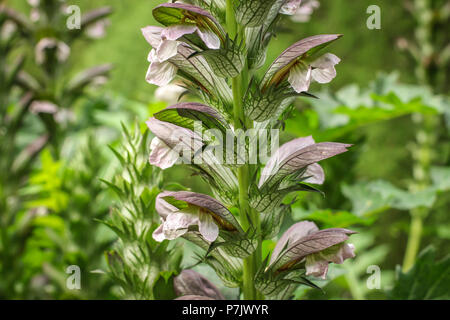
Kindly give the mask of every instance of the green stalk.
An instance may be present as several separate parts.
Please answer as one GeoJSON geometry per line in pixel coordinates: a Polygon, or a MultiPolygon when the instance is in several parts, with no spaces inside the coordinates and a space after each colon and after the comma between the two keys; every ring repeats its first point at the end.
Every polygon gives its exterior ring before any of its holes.
{"type": "Polygon", "coordinates": [[[407,272],[414,264],[417,255],[419,250],[423,226],[423,221],[422,216],[416,215],[412,217],[410,227],[408,240],[407,247],[404,259],[402,268],[403,272],[407,272]]]}
{"type": "MultiPolygon", "coordinates": [[[[249,199],[250,175],[252,168],[249,164],[245,164],[238,168],[239,196],[240,221],[243,229],[246,231],[251,227],[256,228],[258,235],[261,228],[259,214],[252,209],[249,204],[249,199]]],[[[244,94],[248,86],[248,68],[246,65],[239,75],[232,79],[233,103],[233,116],[235,129],[250,129],[254,123],[245,119],[242,102],[244,94]]],[[[245,259],[243,263],[243,284],[242,291],[245,300],[249,300],[262,299],[263,297],[256,289],[254,283],[255,275],[261,262],[261,239],[259,239],[257,249],[254,253],[245,259]]],[[[231,39],[235,39],[239,32],[243,40],[244,35],[243,30],[239,30],[235,17],[232,0],[227,0],[226,15],[227,30],[231,39]]]]}
{"type": "MultiPolygon", "coordinates": [[[[416,135],[416,142],[412,151],[414,161],[413,176],[414,180],[410,187],[410,191],[419,191],[424,189],[430,185],[430,176],[429,171],[433,158],[433,150],[437,137],[435,132],[438,124],[436,115],[429,115],[413,114],[413,120],[419,129],[416,135]]],[[[433,9],[430,0],[414,0],[414,10],[418,25],[416,29],[416,41],[421,44],[416,67],[416,75],[420,84],[435,87],[436,77],[435,68],[429,62],[436,52],[433,43],[434,22],[432,16],[433,9]]],[[[409,234],[402,268],[404,272],[408,271],[414,264],[416,257],[419,252],[423,226],[423,222],[430,210],[426,208],[417,208],[410,211],[411,220],[409,234]]]]}

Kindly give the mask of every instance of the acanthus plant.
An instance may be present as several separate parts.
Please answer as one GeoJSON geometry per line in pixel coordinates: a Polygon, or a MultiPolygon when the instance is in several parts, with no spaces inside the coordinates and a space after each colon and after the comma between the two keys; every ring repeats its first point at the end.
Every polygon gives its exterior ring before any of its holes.
{"type": "Polygon", "coordinates": [[[164,191],[158,195],[155,206],[162,220],[161,226],[154,231],[153,236],[156,241],[170,240],[181,237],[193,242],[205,250],[203,261],[212,267],[228,287],[240,287],[244,299],[288,299],[299,284],[316,287],[310,277],[326,277],[329,262],[340,263],[354,255],[353,246],[345,242],[354,231],[343,229],[331,229],[319,230],[314,223],[306,221],[295,224],[282,235],[270,256],[262,258],[262,241],[276,237],[289,206],[282,203],[285,196],[295,191],[317,191],[313,185],[324,183],[324,171],[317,162],[345,152],[350,145],[331,142],[316,143],[312,137],[298,138],[283,145],[273,152],[265,165],[260,158],[255,164],[240,151],[249,152],[256,144],[262,149],[264,143],[244,137],[250,131],[264,132],[266,144],[275,139],[265,133],[279,129],[281,117],[286,117],[288,109],[297,96],[314,96],[307,92],[311,82],[328,83],[336,76],[335,66],[340,60],[336,55],[321,52],[341,35],[317,35],[298,41],[285,50],[268,68],[261,78],[255,72],[263,66],[269,41],[282,14],[294,14],[302,2],[298,0],[238,1],[210,1],[183,3],[165,3],[154,8],[153,15],[164,27],[146,27],[142,29],[143,35],[153,48],[149,55],[150,66],[146,78],[149,83],[164,87],[177,77],[182,79],[187,92],[200,98],[204,104],[196,102],[178,103],[155,114],[146,122],[155,137],[151,144],[150,163],[164,170],[181,161],[186,163],[210,185],[214,197],[189,191],[164,191]],[[217,139],[222,135],[232,133],[232,145],[217,139]],[[231,148],[232,152],[223,163],[222,155],[231,148]],[[245,141],[243,150],[238,148],[239,141],[245,141]]]}

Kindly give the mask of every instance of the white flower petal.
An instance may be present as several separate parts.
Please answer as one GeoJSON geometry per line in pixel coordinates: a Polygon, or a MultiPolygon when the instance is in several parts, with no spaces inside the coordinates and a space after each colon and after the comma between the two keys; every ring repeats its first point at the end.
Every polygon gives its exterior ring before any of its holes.
{"type": "Polygon", "coordinates": [[[141,29],[141,31],[143,35],[146,40],[153,48],[157,48],[160,45],[161,41],[161,33],[163,29],[162,27],[152,26],[148,26],[146,27],[141,29]]]}
{"type": "Polygon", "coordinates": [[[326,277],[328,269],[328,261],[327,261],[323,259],[319,256],[315,254],[313,254],[306,257],[306,264],[305,262],[306,270],[306,275],[308,276],[312,275],[310,276],[318,277],[322,279],[326,279],[326,277]]]}
{"type": "Polygon", "coordinates": [[[219,232],[219,229],[212,216],[206,213],[200,212],[199,217],[199,231],[200,233],[207,241],[212,242],[216,240],[218,236],[219,232]]]}
{"type": "Polygon", "coordinates": [[[208,48],[213,49],[219,49],[220,47],[220,40],[218,36],[213,32],[209,30],[201,28],[197,28],[197,33],[199,36],[203,41],[208,48]]]}
{"type": "Polygon", "coordinates": [[[165,86],[158,87],[155,92],[155,96],[156,100],[160,101],[164,101],[168,103],[170,105],[177,103],[182,93],[183,93],[187,90],[183,87],[175,84],[169,84],[165,86]]]}
{"type": "Polygon", "coordinates": [[[163,231],[166,239],[171,240],[175,239],[183,235],[188,231],[188,227],[192,225],[198,225],[199,220],[198,219],[198,214],[191,213],[179,211],[175,213],[168,215],[166,220],[164,223],[163,231]]]}
{"type": "Polygon", "coordinates": [[[155,61],[150,64],[150,66],[146,75],[146,81],[151,84],[156,84],[154,85],[162,86],[166,85],[172,81],[176,75],[177,71],[177,67],[171,63],[166,61],[164,62],[159,62],[155,61]]]}
{"type": "Polygon", "coordinates": [[[164,221],[167,217],[167,216],[171,214],[180,211],[176,207],[172,205],[165,200],[163,198],[167,196],[170,196],[171,192],[163,191],[157,195],[155,202],[155,208],[158,213],[163,220],[164,221]]]}
{"type": "Polygon", "coordinates": [[[306,170],[303,174],[302,176],[305,177],[310,177],[304,180],[302,181],[304,182],[314,184],[323,184],[325,179],[325,175],[323,169],[319,164],[315,163],[308,166],[306,170]]]}
{"type": "Polygon", "coordinates": [[[310,66],[308,67],[301,63],[300,63],[291,68],[288,79],[288,81],[296,92],[300,93],[308,90],[310,85],[312,68],[310,66]]]}
{"type": "Polygon", "coordinates": [[[164,225],[165,224],[161,224],[157,229],[156,228],[152,235],[153,239],[154,239],[159,242],[161,242],[166,239],[163,231],[164,225]]]}
{"type": "Polygon", "coordinates": [[[320,83],[328,83],[336,77],[336,71],[334,66],[340,62],[340,58],[339,58],[333,54],[327,53],[317,59],[310,64],[313,68],[312,72],[312,76],[314,80],[320,83]]]}
{"type": "Polygon", "coordinates": [[[179,25],[174,25],[167,27],[162,30],[161,35],[162,39],[172,40],[176,40],[187,34],[191,34],[195,32],[197,30],[197,26],[196,25],[188,24],[177,24],[179,25]]]}
{"type": "Polygon", "coordinates": [[[150,147],[151,151],[149,158],[150,164],[154,165],[164,170],[173,166],[179,158],[178,152],[175,152],[163,142],[163,141],[156,137],[154,137],[151,143],[150,147]]]}
{"type": "Polygon", "coordinates": [[[289,15],[294,15],[299,7],[302,1],[303,0],[289,0],[284,3],[279,12],[282,14],[289,15]]]}
{"type": "Polygon", "coordinates": [[[325,259],[329,261],[337,264],[341,264],[347,259],[355,257],[354,250],[354,245],[352,244],[342,243],[344,244],[337,245],[332,252],[331,252],[327,254],[322,254],[325,259]]]}
{"type": "Polygon", "coordinates": [[[177,54],[178,43],[177,41],[169,40],[163,40],[160,45],[157,49],[156,54],[158,61],[161,62],[165,61],[171,58],[177,54]]]}

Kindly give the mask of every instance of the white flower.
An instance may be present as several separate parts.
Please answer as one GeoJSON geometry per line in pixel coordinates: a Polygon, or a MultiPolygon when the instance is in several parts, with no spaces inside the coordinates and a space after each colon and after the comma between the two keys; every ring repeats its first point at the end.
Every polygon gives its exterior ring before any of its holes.
{"type": "Polygon", "coordinates": [[[40,2],[40,0],[27,0],[27,2],[28,2],[30,6],[35,7],[39,6],[40,2]]]}
{"type": "Polygon", "coordinates": [[[156,51],[156,56],[159,62],[165,61],[176,55],[178,46],[182,42],[177,40],[187,34],[197,33],[209,49],[216,49],[220,48],[220,40],[216,34],[211,31],[197,27],[195,24],[177,24],[165,28],[153,26],[148,26],[141,29],[144,36],[147,41],[156,51]]]}
{"type": "Polygon", "coordinates": [[[327,53],[314,60],[310,61],[307,59],[298,61],[290,70],[288,80],[294,90],[299,93],[308,90],[312,79],[319,83],[328,83],[335,78],[336,74],[335,65],[339,63],[340,59],[335,54],[327,53]]]}
{"type": "Polygon", "coordinates": [[[327,274],[328,269],[328,265],[330,262],[338,264],[342,264],[344,260],[355,257],[354,250],[355,248],[353,244],[349,243],[341,243],[318,253],[312,254],[307,256],[305,264],[306,270],[306,275],[309,275],[325,279],[327,274]]]}
{"type": "Polygon", "coordinates": [[[291,15],[295,14],[295,13],[299,7],[302,1],[303,0],[287,0],[283,5],[280,10],[280,13],[283,14],[287,15],[291,15]]]}
{"type": "Polygon", "coordinates": [[[90,38],[94,39],[98,39],[103,38],[106,34],[106,28],[109,26],[110,22],[108,19],[103,19],[89,26],[86,30],[86,35],[90,38]]]}
{"type": "Polygon", "coordinates": [[[287,0],[283,5],[280,10],[280,14],[291,15],[291,19],[296,22],[308,22],[314,10],[320,7],[320,3],[316,0],[287,0]]]}
{"type": "Polygon", "coordinates": [[[301,5],[292,16],[291,18],[294,22],[298,22],[302,23],[307,22],[309,21],[314,11],[320,7],[320,5],[319,1],[315,0],[304,0],[302,4],[301,5]]]}
{"type": "Polygon", "coordinates": [[[198,230],[205,240],[212,242],[217,239],[219,232],[219,227],[215,222],[207,207],[188,204],[186,208],[180,209],[168,203],[163,197],[172,196],[176,195],[177,192],[168,192],[166,191],[159,194],[156,199],[155,207],[163,222],[153,233],[153,237],[156,241],[171,240],[175,239],[185,234],[190,226],[198,226],[198,230]]]}
{"type": "Polygon", "coordinates": [[[58,106],[53,103],[49,101],[35,101],[31,104],[30,109],[30,111],[35,114],[42,113],[52,114],[56,114],[58,112],[59,108],[58,106]]]}
{"type": "Polygon", "coordinates": [[[42,64],[47,60],[46,53],[47,50],[56,50],[56,57],[59,62],[63,62],[66,61],[70,54],[70,47],[66,44],[53,38],[42,38],[38,43],[35,48],[35,59],[38,64],[42,64]]]}
{"type": "Polygon", "coordinates": [[[160,61],[157,56],[155,49],[152,49],[148,56],[148,60],[150,63],[146,76],[146,81],[151,84],[156,84],[154,85],[163,86],[169,84],[173,80],[176,75],[178,69],[175,65],[168,61],[160,61]]]}
{"type": "Polygon", "coordinates": [[[306,274],[324,279],[326,278],[329,263],[342,264],[346,259],[355,257],[353,244],[349,244],[345,243],[349,236],[356,232],[347,229],[335,228],[319,230],[317,226],[312,222],[308,221],[302,221],[293,225],[281,236],[274,249],[271,256],[269,267],[274,267],[276,270],[294,267],[298,263],[305,263],[306,274]]]}
{"type": "Polygon", "coordinates": [[[35,8],[32,8],[30,12],[30,19],[32,22],[36,22],[39,21],[41,14],[40,16],[40,12],[39,9],[35,8]]]}
{"type": "Polygon", "coordinates": [[[178,153],[174,151],[169,147],[161,140],[157,137],[154,137],[151,143],[150,147],[151,151],[149,158],[150,164],[157,166],[163,170],[172,167],[177,161],[180,157],[178,153]]]}
{"type": "Polygon", "coordinates": [[[171,105],[177,103],[180,97],[186,90],[185,88],[175,84],[170,84],[156,88],[155,95],[156,100],[166,102],[171,105]]]}

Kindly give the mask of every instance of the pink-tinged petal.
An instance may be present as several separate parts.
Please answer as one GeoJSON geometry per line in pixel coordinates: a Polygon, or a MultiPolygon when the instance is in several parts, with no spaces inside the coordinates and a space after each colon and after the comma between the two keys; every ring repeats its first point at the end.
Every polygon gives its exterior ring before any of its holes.
{"type": "Polygon", "coordinates": [[[164,235],[163,228],[164,228],[164,224],[162,224],[156,229],[155,230],[152,235],[153,239],[157,241],[157,242],[161,242],[166,239],[164,235]]]}
{"type": "Polygon", "coordinates": [[[42,113],[55,114],[59,111],[59,107],[53,103],[49,101],[35,101],[31,104],[30,109],[30,111],[35,114],[42,113]]]}
{"type": "Polygon", "coordinates": [[[313,222],[307,221],[303,221],[295,224],[290,227],[281,237],[278,241],[272,253],[269,265],[273,263],[277,258],[282,251],[282,250],[287,248],[287,246],[306,236],[311,233],[319,231],[318,227],[313,222]]]}
{"type": "Polygon", "coordinates": [[[316,0],[304,0],[301,5],[295,13],[291,19],[296,22],[307,22],[309,21],[314,10],[320,7],[320,3],[316,0]]]}
{"type": "Polygon", "coordinates": [[[328,264],[331,262],[338,264],[342,264],[344,260],[355,257],[353,244],[341,243],[320,252],[307,256],[305,265],[306,267],[306,275],[310,275],[324,279],[325,280],[328,269],[328,264]]]}
{"type": "Polygon", "coordinates": [[[306,270],[306,275],[308,276],[312,276],[317,277],[322,279],[326,279],[326,277],[328,270],[328,261],[322,259],[316,255],[313,254],[306,257],[306,264],[305,262],[306,270]]]}
{"type": "Polygon", "coordinates": [[[187,34],[191,34],[195,32],[197,30],[197,26],[192,24],[176,24],[178,25],[174,25],[164,28],[161,34],[162,39],[172,40],[176,40],[182,37],[187,34]]]}
{"type": "Polygon", "coordinates": [[[200,233],[207,241],[212,242],[216,240],[218,236],[219,232],[219,229],[217,225],[211,215],[204,213],[201,212],[199,216],[199,231],[200,233]]]}
{"type": "Polygon", "coordinates": [[[157,195],[155,202],[155,208],[158,213],[163,220],[164,220],[168,217],[167,216],[180,210],[177,208],[166,201],[165,202],[164,197],[170,196],[174,192],[167,191],[163,191],[157,195]]]}
{"type": "Polygon", "coordinates": [[[177,161],[180,157],[178,153],[174,151],[170,148],[162,141],[156,137],[152,141],[150,146],[151,152],[149,158],[149,163],[158,167],[164,170],[173,166],[177,161]]]}
{"type": "Polygon", "coordinates": [[[318,164],[310,164],[302,175],[302,177],[309,177],[304,180],[301,180],[304,182],[314,184],[323,184],[325,179],[325,175],[322,167],[318,164]]]}
{"type": "Polygon", "coordinates": [[[156,100],[166,102],[171,105],[177,103],[179,100],[181,96],[187,89],[181,86],[174,84],[169,84],[165,86],[158,87],[155,92],[155,96],[156,100]]]}
{"type": "Polygon", "coordinates": [[[57,55],[57,59],[61,62],[65,62],[68,58],[70,54],[71,50],[69,46],[65,43],[60,41],[59,43],[58,41],[57,55]]]}
{"type": "Polygon", "coordinates": [[[156,84],[154,85],[162,86],[166,85],[172,81],[176,75],[177,71],[177,67],[171,63],[166,61],[162,63],[155,61],[150,64],[150,66],[146,75],[146,81],[151,84],[156,84]]]}
{"type": "Polygon", "coordinates": [[[258,185],[260,188],[269,177],[277,172],[280,164],[292,154],[296,152],[301,149],[314,144],[315,142],[312,136],[308,136],[295,139],[284,144],[272,155],[266,164],[261,174],[260,180],[258,185]]]}
{"type": "Polygon", "coordinates": [[[161,140],[169,147],[180,155],[189,160],[201,149],[203,145],[202,138],[199,134],[191,130],[175,125],[171,123],[159,120],[155,118],[150,118],[146,123],[151,132],[154,134],[161,140]]]}
{"type": "Polygon", "coordinates": [[[188,269],[182,271],[179,275],[175,277],[173,281],[173,285],[175,292],[177,296],[196,296],[209,297],[218,300],[225,300],[225,298],[213,283],[199,273],[193,270],[188,269]]]}
{"type": "Polygon", "coordinates": [[[220,40],[218,36],[213,32],[209,30],[202,28],[197,28],[197,33],[202,40],[209,49],[219,49],[220,47],[220,40]]]}
{"type": "Polygon", "coordinates": [[[153,49],[149,52],[147,59],[147,61],[151,63],[154,62],[158,62],[157,55],[156,56],[156,51],[157,50],[153,49]]]}
{"type": "Polygon", "coordinates": [[[299,7],[302,1],[303,0],[287,0],[283,5],[280,10],[281,15],[282,14],[289,15],[294,15],[299,7]]]}
{"type": "Polygon", "coordinates": [[[146,27],[141,29],[141,31],[143,35],[146,40],[153,48],[157,48],[160,45],[161,41],[161,33],[164,28],[155,26],[148,26],[146,27]]]}
{"type": "Polygon", "coordinates": [[[355,257],[354,249],[354,245],[352,244],[342,243],[344,244],[337,245],[333,248],[326,250],[322,253],[322,257],[328,261],[338,264],[343,264],[344,260],[355,257]]]}
{"type": "Polygon", "coordinates": [[[299,93],[304,92],[308,90],[311,82],[312,70],[311,66],[307,66],[302,63],[298,63],[300,64],[297,64],[290,70],[288,80],[294,90],[299,93]]]}
{"type": "Polygon", "coordinates": [[[161,62],[165,61],[173,57],[177,54],[178,43],[177,41],[169,40],[163,40],[160,45],[157,49],[156,54],[158,61],[161,62]]]}
{"type": "Polygon", "coordinates": [[[214,299],[209,297],[196,295],[184,295],[186,296],[181,296],[175,299],[176,300],[191,300],[189,301],[196,300],[216,300],[214,299]]]}
{"type": "Polygon", "coordinates": [[[328,83],[332,81],[336,76],[336,71],[334,66],[340,62],[339,58],[333,54],[327,53],[317,59],[310,64],[313,68],[312,73],[312,78],[316,81],[320,83],[328,83]]]}
{"type": "Polygon", "coordinates": [[[189,226],[196,225],[199,223],[198,214],[192,213],[185,211],[178,211],[180,212],[173,213],[167,216],[163,229],[165,237],[169,240],[173,240],[185,234],[188,230],[189,226]]]}

